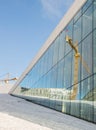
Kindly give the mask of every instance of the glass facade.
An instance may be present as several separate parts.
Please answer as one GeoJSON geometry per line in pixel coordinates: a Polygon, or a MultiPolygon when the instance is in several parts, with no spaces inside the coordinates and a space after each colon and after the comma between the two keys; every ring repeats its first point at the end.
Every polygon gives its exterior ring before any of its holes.
{"type": "Polygon", "coordinates": [[[49,47],[41,57],[23,79],[18,85],[12,93],[13,95],[22,96],[31,100],[34,102],[48,107],[73,116],[96,123],[96,0],[87,0],[87,1],[70,22],[62,31],[49,47]],[[66,35],[70,36],[73,40],[74,47],[75,46],[76,46],[80,54],[80,58],[79,56],[78,61],[77,72],[75,68],[76,66],[76,61],[75,52],[66,41],[65,39],[66,35]],[[76,44],[76,41],[78,41],[78,44],[76,44]],[[77,82],[74,80],[77,79],[77,82]]]}

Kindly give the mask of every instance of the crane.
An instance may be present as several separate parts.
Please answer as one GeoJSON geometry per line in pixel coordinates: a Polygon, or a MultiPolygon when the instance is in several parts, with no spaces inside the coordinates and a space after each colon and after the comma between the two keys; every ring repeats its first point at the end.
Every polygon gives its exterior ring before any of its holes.
{"type": "Polygon", "coordinates": [[[0,82],[3,82],[8,83],[10,81],[14,81],[18,79],[17,77],[9,78],[10,73],[9,75],[9,73],[5,74],[3,76],[5,75],[6,77],[7,78],[0,79],[0,82]]]}
{"type": "Polygon", "coordinates": [[[15,77],[13,78],[8,78],[0,80],[0,82],[3,82],[8,83],[9,81],[13,81],[19,79],[15,77]]]}
{"type": "Polygon", "coordinates": [[[79,66],[79,62],[78,62],[80,58],[80,60],[81,62],[84,67],[89,74],[90,72],[90,71],[86,63],[81,56],[78,50],[78,41],[75,46],[75,43],[74,45],[72,39],[68,36],[66,36],[65,39],[66,41],[71,47],[74,51],[75,52],[74,59],[74,82],[73,91],[72,91],[70,99],[72,100],[76,99],[76,97],[78,90],[78,74],[79,68],[78,70],[79,66]]]}

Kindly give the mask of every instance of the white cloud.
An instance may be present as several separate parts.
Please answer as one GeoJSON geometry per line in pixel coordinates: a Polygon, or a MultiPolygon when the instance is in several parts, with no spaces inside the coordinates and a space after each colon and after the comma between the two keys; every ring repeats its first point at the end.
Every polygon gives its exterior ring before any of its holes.
{"type": "Polygon", "coordinates": [[[43,10],[43,14],[50,18],[61,18],[70,6],[74,0],[40,0],[42,5],[43,10]]]}

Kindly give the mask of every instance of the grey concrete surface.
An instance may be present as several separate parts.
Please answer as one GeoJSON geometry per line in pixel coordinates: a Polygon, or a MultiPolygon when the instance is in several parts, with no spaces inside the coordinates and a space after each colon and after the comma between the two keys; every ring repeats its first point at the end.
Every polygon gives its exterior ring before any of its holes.
{"type": "Polygon", "coordinates": [[[35,124],[31,122],[18,118],[14,117],[15,116],[11,116],[7,114],[5,114],[0,112],[0,130],[52,130],[46,127],[41,126],[37,124],[35,124]]]}
{"type": "MultiPolygon", "coordinates": [[[[43,130],[44,127],[44,130],[50,129],[53,130],[96,130],[96,125],[92,123],[76,118],[65,114],[63,114],[59,112],[46,108],[42,106],[37,105],[20,98],[14,97],[7,94],[7,90],[5,94],[4,91],[0,92],[0,116],[2,116],[2,118],[0,118],[0,125],[2,124],[1,121],[4,123],[4,121],[7,123],[4,117],[5,116],[9,116],[9,120],[11,117],[11,122],[13,118],[13,125],[16,120],[19,124],[18,125],[23,124],[19,121],[20,120],[22,120],[23,123],[25,121],[24,125],[25,123],[28,126],[27,124],[29,123],[29,125],[31,128],[28,130],[37,130],[36,127],[34,128],[33,129],[31,125],[33,124],[36,125],[37,123],[37,128],[39,124],[39,126],[38,130],[43,130]],[[41,127],[42,125],[42,129],[41,127]]],[[[14,127],[10,128],[10,130],[16,130],[12,128],[14,127]]],[[[23,125],[21,128],[20,130],[24,129],[23,128],[23,125]]],[[[2,129],[0,129],[0,130],[4,130],[2,129]]]]}

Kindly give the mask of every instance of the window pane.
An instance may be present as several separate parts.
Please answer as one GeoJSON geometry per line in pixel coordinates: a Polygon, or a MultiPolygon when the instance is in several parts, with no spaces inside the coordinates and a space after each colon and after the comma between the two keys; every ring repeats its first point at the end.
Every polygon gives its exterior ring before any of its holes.
{"type": "Polygon", "coordinates": [[[81,15],[82,10],[80,10],[76,15],[74,18],[74,23],[78,20],[81,15]]]}
{"type": "Polygon", "coordinates": [[[80,99],[80,84],[75,84],[77,85],[73,85],[71,89],[71,113],[69,114],[76,116],[76,117],[80,117],[80,102],[81,104],[80,99]],[[76,90],[77,90],[77,91],[76,92],[76,90]]]}
{"type": "Polygon", "coordinates": [[[49,51],[48,60],[48,70],[52,68],[53,56],[53,49],[51,45],[48,50],[49,51]]]}
{"type": "Polygon", "coordinates": [[[64,31],[60,34],[59,38],[60,37],[59,50],[59,60],[61,60],[64,56],[65,50],[64,52],[65,48],[65,31],[64,31]]]}
{"type": "Polygon", "coordinates": [[[62,107],[62,112],[69,114],[70,114],[71,107],[70,94],[71,88],[67,88],[69,89],[65,89],[63,92],[63,96],[62,107]]]}
{"type": "MultiPolygon", "coordinates": [[[[80,57],[76,58],[78,57],[75,57],[75,53],[73,49],[72,65],[72,85],[76,84],[76,82],[78,82],[81,80],[81,64],[80,57]],[[77,81],[75,79],[75,77],[77,77],[77,81]],[[77,67],[76,63],[77,65],[78,62],[78,69],[77,67]],[[79,77],[76,76],[77,74],[78,76],[79,77]],[[77,60],[77,63],[76,62],[77,60]]],[[[79,52],[81,56],[82,55],[81,52],[81,43],[77,46],[78,52],[78,54],[79,52]]]]}
{"type": "Polygon", "coordinates": [[[89,7],[87,11],[83,14],[83,38],[87,35],[92,31],[92,7],[93,6],[89,7]]]}
{"type": "Polygon", "coordinates": [[[96,71],[96,29],[93,34],[94,38],[93,41],[93,45],[94,51],[93,49],[94,55],[94,74],[96,71]]]}
{"type": "Polygon", "coordinates": [[[56,102],[55,107],[56,110],[62,111],[62,101],[64,93],[63,94],[64,90],[64,76],[63,78],[64,72],[64,60],[63,60],[59,62],[57,68],[58,66],[57,70],[58,68],[57,73],[57,88],[54,90],[56,91],[55,94],[56,94],[55,98],[56,102]]]}
{"type": "Polygon", "coordinates": [[[83,8],[83,12],[85,12],[85,11],[91,4],[93,0],[86,0],[88,1],[84,4],[83,8]]]}
{"type": "Polygon", "coordinates": [[[64,60],[62,60],[59,64],[58,62],[58,67],[57,80],[57,88],[61,88],[59,89],[64,88],[64,83],[63,85],[64,81],[63,82],[64,78],[63,75],[64,77],[64,60]]]}
{"type": "Polygon", "coordinates": [[[96,75],[94,75],[94,90],[93,88],[94,92],[93,90],[94,94],[94,121],[96,124],[96,75]]]}
{"type": "MultiPolygon", "coordinates": [[[[73,35],[73,19],[65,29],[65,36],[67,36],[68,35],[71,39],[73,35]]],[[[65,55],[69,53],[68,52],[72,49],[68,43],[66,41],[65,44],[66,48],[65,51],[65,55]]]]}
{"type": "Polygon", "coordinates": [[[94,2],[94,28],[96,28],[96,0],[94,2]]]}
{"type": "Polygon", "coordinates": [[[45,69],[44,71],[45,68],[44,64],[45,56],[46,55],[43,55],[41,59],[41,76],[45,75],[44,74],[45,69]]]}
{"type": "Polygon", "coordinates": [[[50,75],[51,73],[51,80],[50,84],[51,82],[50,93],[50,107],[55,109],[56,100],[55,102],[56,97],[57,83],[57,71],[58,73],[57,65],[52,69],[50,75]]]}
{"type": "Polygon", "coordinates": [[[57,69],[57,65],[55,66],[54,66],[52,70],[50,71],[52,71],[52,75],[51,80],[52,86],[50,87],[55,88],[57,88],[57,71],[58,73],[57,69]]]}
{"type": "Polygon", "coordinates": [[[90,34],[82,43],[82,67],[81,65],[82,69],[82,79],[83,79],[92,74],[92,34],[90,34]]]}
{"type": "Polygon", "coordinates": [[[43,64],[44,70],[44,75],[48,70],[48,50],[47,50],[44,55],[44,60],[43,64]]]}
{"type": "Polygon", "coordinates": [[[59,46],[59,37],[54,41],[53,46],[53,67],[58,61],[58,52],[59,48],[58,50],[59,46]]]}
{"type": "Polygon", "coordinates": [[[74,25],[74,37],[73,38],[75,43],[77,40],[78,44],[81,40],[81,17],[74,25]]]}
{"type": "Polygon", "coordinates": [[[70,53],[65,57],[65,61],[64,72],[64,88],[66,89],[71,86],[72,82],[72,50],[71,53],[70,53]]]}
{"type": "Polygon", "coordinates": [[[93,92],[92,94],[93,86],[93,81],[91,76],[90,78],[89,78],[85,80],[81,83],[81,118],[91,121],[93,121],[93,111],[94,113],[93,108],[93,104],[94,106],[93,101],[93,92]]]}

